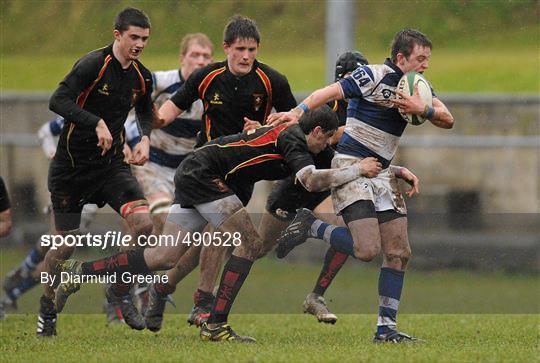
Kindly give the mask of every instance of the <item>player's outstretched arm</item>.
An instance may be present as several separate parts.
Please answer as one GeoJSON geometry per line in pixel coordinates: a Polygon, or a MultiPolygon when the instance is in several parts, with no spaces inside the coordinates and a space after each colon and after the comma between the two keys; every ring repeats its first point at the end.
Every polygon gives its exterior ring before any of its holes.
{"type": "Polygon", "coordinates": [[[179,108],[171,101],[167,100],[160,108],[157,113],[154,117],[154,128],[160,128],[165,126],[169,124],[179,116],[183,111],[179,108]]]}
{"type": "Polygon", "coordinates": [[[327,190],[339,186],[362,176],[370,178],[377,176],[382,169],[382,165],[376,158],[368,157],[353,165],[347,167],[335,169],[316,169],[314,165],[310,165],[297,172],[296,176],[303,186],[310,192],[315,192],[327,190]]]}
{"type": "Polygon", "coordinates": [[[267,120],[267,124],[275,126],[282,123],[289,122],[297,122],[305,111],[312,109],[315,109],[331,101],[336,100],[343,99],[343,92],[338,82],[320,89],[316,90],[303,101],[298,106],[287,112],[276,113],[269,116],[267,120]]]}

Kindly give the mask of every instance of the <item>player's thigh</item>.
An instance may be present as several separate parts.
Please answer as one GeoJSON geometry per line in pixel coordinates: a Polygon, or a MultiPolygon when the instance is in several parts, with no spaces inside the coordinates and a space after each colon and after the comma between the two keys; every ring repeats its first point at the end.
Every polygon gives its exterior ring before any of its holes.
{"type": "Polygon", "coordinates": [[[137,234],[150,234],[152,227],[152,222],[150,217],[148,203],[137,181],[126,166],[121,166],[116,169],[110,174],[99,192],[101,198],[123,217],[129,225],[131,230],[137,234]]]}
{"type": "Polygon", "coordinates": [[[355,202],[343,209],[342,214],[344,220],[352,235],[354,243],[354,249],[355,257],[365,261],[369,261],[379,254],[381,247],[381,238],[377,216],[373,202],[370,200],[361,200],[355,202]]]}
{"type": "Polygon", "coordinates": [[[408,238],[407,226],[408,222],[406,216],[393,211],[390,211],[394,213],[394,218],[388,219],[380,224],[381,243],[383,254],[385,264],[390,264],[397,268],[405,268],[411,256],[411,250],[408,238]]]}
{"type": "Polygon", "coordinates": [[[330,196],[328,196],[313,209],[313,211],[318,218],[327,223],[335,225],[345,226],[345,222],[341,216],[337,216],[334,207],[332,200],[330,196]]]}
{"type": "Polygon", "coordinates": [[[174,267],[177,262],[186,252],[192,245],[192,233],[202,231],[207,223],[205,219],[193,208],[183,208],[178,204],[173,204],[170,209],[167,219],[164,225],[162,234],[158,238],[158,246],[152,248],[148,248],[145,252],[145,259],[150,269],[168,269],[174,267]]]}

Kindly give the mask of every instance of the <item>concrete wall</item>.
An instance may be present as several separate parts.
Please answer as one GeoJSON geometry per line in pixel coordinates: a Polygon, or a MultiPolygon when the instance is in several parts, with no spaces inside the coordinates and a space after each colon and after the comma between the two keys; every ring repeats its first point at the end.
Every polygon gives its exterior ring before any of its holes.
{"type": "MultiPolygon", "coordinates": [[[[490,96],[461,95],[442,95],[441,99],[448,105],[456,120],[454,130],[443,130],[428,124],[407,127],[394,163],[410,167],[421,179],[423,196],[410,202],[423,212],[444,211],[444,196],[455,191],[472,191],[479,194],[481,206],[486,212],[507,212],[538,213],[540,209],[540,140],[540,98],[535,96],[494,95],[490,96]]],[[[41,205],[47,202],[46,180],[48,161],[41,152],[35,134],[39,127],[53,116],[47,107],[48,94],[3,94],[0,98],[0,173],[7,181],[10,188],[14,189],[23,184],[35,187],[36,202],[41,205]]],[[[260,210],[263,201],[256,200],[254,210],[260,210]]]]}

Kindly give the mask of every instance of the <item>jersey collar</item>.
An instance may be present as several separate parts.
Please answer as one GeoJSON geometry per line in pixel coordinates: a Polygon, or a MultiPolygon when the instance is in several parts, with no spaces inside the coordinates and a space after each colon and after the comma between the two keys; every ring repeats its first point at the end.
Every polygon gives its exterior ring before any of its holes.
{"type": "Polygon", "coordinates": [[[238,77],[231,72],[228,65],[228,61],[226,59],[224,62],[227,72],[231,75],[237,78],[242,78],[256,72],[257,68],[259,68],[259,62],[255,58],[252,68],[249,73],[248,73],[243,76],[238,77]]]}
{"type": "Polygon", "coordinates": [[[403,74],[402,70],[395,64],[392,62],[390,58],[386,58],[385,62],[383,63],[387,66],[393,69],[395,73],[396,73],[400,76],[404,75],[403,74]]]}

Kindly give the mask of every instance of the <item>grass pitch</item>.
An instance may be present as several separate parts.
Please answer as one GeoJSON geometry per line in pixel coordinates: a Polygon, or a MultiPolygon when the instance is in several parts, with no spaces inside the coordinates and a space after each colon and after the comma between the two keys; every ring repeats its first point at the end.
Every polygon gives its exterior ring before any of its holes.
{"type": "Polygon", "coordinates": [[[183,315],[168,315],[162,331],[157,334],[146,331],[140,332],[131,330],[125,325],[106,326],[103,315],[63,315],[58,323],[59,336],[49,339],[34,337],[35,315],[18,315],[1,322],[1,350],[0,359],[4,362],[31,361],[80,361],[149,361],[192,362],[205,361],[228,362],[267,362],[271,361],[292,362],[358,362],[362,361],[423,362],[495,362],[499,361],[532,362],[538,359],[538,315],[400,315],[400,325],[405,331],[426,339],[428,343],[396,345],[374,345],[371,340],[375,315],[342,315],[335,326],[318,324],[312,316],[293,314],[287,315],[270,314],[266,315],[232,315],[231,324],[239,333],[250,334],[258,339],[257,344],[225,343],[202,343],[198,337],[198,330],[187,326],[183,315]]]}
{"type": "MultiPolygon", "coordinates": [[[[539,327],[539,287],[537,274],[528,275],[458,271],[407,271],[400,309],[399,326],[403,331],[427,340],[426,344],[390,345],[374,345],[371,340],[376,327],[378,265],[348,261],[326,294],[330,308],[339,315],[337,325],[319,324],[313,316],[300,314],[302,301],[311,289],[321,265],[302,263],[284,263],[267,257],[255,264],[233,308],[230,323],[238,333],[253,335],[259,342],[253,345],[230,343],[204,343],[199,340],[197,329],[188,326],[186,322],[198,276],[193,274],[180,284],[174,296],[178,308],[167,306],[163,329],[158,334],[134,331],[123,325],[107,326],[105,316],[100,311],[104,299],[103,288],[96,284],[87,284],[67,302],[66,313],[59,316],[57,338],[40,339],[35,336],[36,316],[41,288],[37,287],[19,300],[19,312],[0,322],[0,362],[32,361],[141,361],[298,362],[361,361],[424,362],[490,362],[503,361],[526,362],[538,361],[539,327]]],[[[0,253],[0,277],[17,265],[24,255],[21,250],[3,249],[0,253]]]]}

